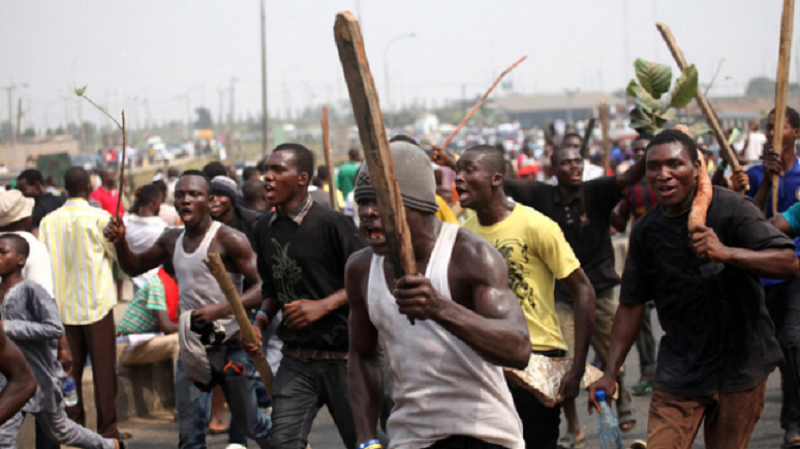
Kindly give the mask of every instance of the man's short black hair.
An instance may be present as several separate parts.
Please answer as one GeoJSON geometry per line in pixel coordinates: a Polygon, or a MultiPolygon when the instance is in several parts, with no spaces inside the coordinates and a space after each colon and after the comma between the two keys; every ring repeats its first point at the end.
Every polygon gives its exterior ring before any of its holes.
{"type": "Polygon", "coordinates": [[[565,134],[562,140],[562,148],[567,140],[568,139],[573,137],[578,139],[581,145],[583,144],[583,139],[581,135],[577,133],[573,132],[572,132],[565,134]]]}
{"type": "Polygon", "coordinates": [[[194,169],[190,169],[192,170],[187,170],[182,173],[179,179],[189,176],[195,176],[203,178],[205,182],[208,194],[211,190],[211,186],[209,177],[202,171],[194,169]]]}
{"type": "Polygon", "coordinates": [[[202,171],[209,180],[217,176],[227,176],[227,169],[220,161],[214,161],[209,163],[204,166],[202,171]]]}
{"type": "Polygon", "coordinates": [[[244,182],[254,177],[254,175],[259,173],[259,171],[256,167],[250,166],[243,168],[242,177],[244,182]]]}
{"type": "Polygon", "coordinates": [[[350,160],[357,160],[360,155],[360,150],[353,148],[348,151],[348,156],[350,160]]]}
{"type": "Polygon", "coordinates": [[[636,138],[632,141],[632,144],[638,141],[648,141],[652,140],[652,135],[642,134],[638,134],[636,138]]]}
{"type": "Polygon", "coordinates": [[[39,170],[33,169],[26,169],[18,175],[17,180],[24,180],[28,185],[32,186],[36,184],[37,182],[44,185],[44,180],[42,174],[39,170]]]}
{"type": "MultiPolygon", "coordinates": [[[[792,108],[787,106],[786,111],[785,118],[793,129],[800,129],[800,115],[796,110],[792,108]]],[[[769,114],[770,116],[775,114],[775,109],[773,108],[769,114]]]]}
{"type": "Polygon", "coordinates": [[[255,178],[245,181],[242,189],[242,193],[246,202],[251,202],[259,197],[259,196],[264,194],[265,184],[262,180],[255,178]]]}
{"type": "Polygon", "coordinates": [[[504,151],[494,146],[493,145],[482,145],[476,145],[466,150],[466,152],[476,152],[484,156],[483,159],[488,163],[491,170],[495,173],[505,176],[505,166],[504,151]]]}
{"type": "Polygon", "coordinates": [[[138,191],[136,195],[136,200],[139,205],[145,205],[154,202],[160,202],[162,192],[158,186],[154,182],[153,184],[145,185],[141,187],[138,191]]]}
{"type": "Polygon", "coordinates": [[[285,143],[276,147],[272,152],[285,151],[291,151],[295,157],[295,162],[298,173],[306,173],[310,179],[313,175],[314,169],[313,165],[314,163],[314,158],[312,152],[303,145],[295,143],[285,143]]]}
{"type": "Polygon", "coordinates": [[[320,165],[317,169],[317,177],[321,179],[321,180],[328,181],[330,180],[330,171],[327,165],[320,165]]]}
{"type": "MultiPolygon", "coordinates": [[[[551,164],[554,168],[557,164],[558,165],[560,153],[567,150],[574,150],[579,152],[579,150],[572,147],[566,147],[562,145],[554,149],[550,157],[551,164]]],[[[581,158],[584,158],[585,155],[580,154],[581,158]]]]}
{"type": "Polygon", "coordinates": [[[168,178],[177,178],[180,174],[180,169],[177,167],[169,167],[167,171],[167,174],[168,178]]]}
{"type": "Polygon", "coordinates": [[[17,234],[11,233],[7,233],[0,236],[0,241],[5,240],[9,241],[14,251],[15,251],[22,255],[26,258],[29,256],[30,248],[28,242],[24,238],[17,234]]]}
{"type": "Polygon", "coordinates": [[[70,197],[77,196],[83,193],[89,193],[83,191],[90,188],[89,186],[90,178],[88,172],[82,167],[71,167],[66,171],[64,176],[65,184],[65,189],[70,197]]]}
{"type": "Polygon", "coordinates": [[[151,183],[156,186],[162,194],[167,192],[168,189],[166,183],[162,180],[158,180],[151,183]]]}
{"type": "Polygon", "coordinates": [[[684,149],[688,152],[692,162],[698,160],[698,156],[697,145],[693,139],[682,131],[675,129],[666,129],[658,134],[652,139],[647,147],[647,153],[652,148],[658,145],[677,142],[681,143],[684,149]]]}

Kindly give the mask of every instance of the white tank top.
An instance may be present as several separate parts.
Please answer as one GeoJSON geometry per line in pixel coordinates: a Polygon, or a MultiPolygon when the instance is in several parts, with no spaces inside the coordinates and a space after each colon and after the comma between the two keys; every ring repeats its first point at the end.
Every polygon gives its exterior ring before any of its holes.
{"type": "MultiPolygon", "coordinates": [[[[211,226],[207,232],[198,248],[193,253],[186,253],[183,248],[185,229],[177,239],[173,259],[173,263],[179,290],[179,305],[181,314],[187,311],[197,309],[202,305],[222,303],[226,302],[225,296],[214,277],[203,261],[207,257],[210,244],[216,235],[221,226],[221,222],[213,221],[211,226]]],[[[231,314],[217,321],[225,327],[226,341],[239,330],[239,325],[231,314]]],[[[228,272],[230,277],[238,293],[242,293],[243,278],[241,274],[228,272]]]]}
{"type": "MultiPolygon", "coordinates": [[[[405,315],[400,314],[395,299],[388,289],[384,272],[384,256],[373,255],[370,270],[367,303],[370,319],[379,331],[379,341],[385,353],[391,378],[394,407],[388,421],[390,448],[415,449],[427,447],[444,438],[459,435],[472,437],[511,449],[523,449],[522,426],[501,368],[486,361],[465,343],[432,320],[417,321],[412,327],[405,315]]],[[[451,298],[448,276],[448,268],[459,227],[451,223],[443,223],[425,274],[437,291],[447,298],[451,298]]]]}

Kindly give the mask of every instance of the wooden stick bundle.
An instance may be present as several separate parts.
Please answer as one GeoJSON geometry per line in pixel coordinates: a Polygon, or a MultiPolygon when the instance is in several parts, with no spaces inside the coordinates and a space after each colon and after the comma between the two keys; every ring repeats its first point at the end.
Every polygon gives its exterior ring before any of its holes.
{"type": "MultiPolygon", "coordinates": [[[[694,97],[714,135],[720,147],[720,156],[723,157],[733,170],[739,169],[740,165],[737,157],[731,146],[728,142],[718,118],[712,107],[705,97],[699,86],[694,97]]],[[[680,70],[683,71],[688,65],[669,27],[665,23],[657,22],[656,26],[666,43],[680,70]]],[[[750,190],[749,184],[743,189],[746,191],[750,190]]]]}
{"type": "Polygon", "coordinates": [[[328,110],[326,106],[323,106],[323,116],[321,120],[321,124],[323,136],[323,148],[325,160],[329,171],[329,189],[331,208],[336,211],[340,210],[338,203],[336,192],[336,182],[332,162],[330,146],[329,121],[328,110]]]}
{"type": "MultiPolygon", "coordinates": [[[[780,33],[778,62],[775,97],[775,116],[773,140],[772,144],[775,151],[782,155],[783,151],[783,133],[788,92],[793,27],[794,13],[794,0],[784,0],[783,5],[780,33]]],[[[772,181],[772,202],[773,216],[778,213],[779,175],[774,175],[772,181]]]]}
{"type": "Polygon", "coordinates": [[[392,159],[376,88],[370,70],[358,21],[350,12],[342,12],[337,15],[334,27],[334,34],[359,133],[384,230],[384,234],[390,250],[389,256],[396,278],[399,279],[407,273],[416,274],[416,266],[409,228],[406,219],[398,182],[394,172],[392,159]]]}
{"type": "MultiPolygon", "coordinates": [[[[241,331],[241,339],[250,344],[255,344],[261,347],[262,342],[258,340],[240,298],[238,293],[229,276],[219,253],[209,253],[207,259],[203,260],[216,280],[227,300],[239,326],[241,331]]],[[[261,377],[262,382],[268,394],[272,399],[272,388],[274,377],[270,366],[263,352],[257,356],[251,357],[261,377]]]]}
{"type": "Polygon", "coordinates": [[[441,146],[442,149],[446,150],[448,145],[450,144],[453,139],[474,114],[483,103],[505,75],[515,68],[527,58],[527,56],[523,56],[522,58],[513,64],[503,72],[500,75],[492,85],[473,107],[451,134],[444,142],[441,146]]]}

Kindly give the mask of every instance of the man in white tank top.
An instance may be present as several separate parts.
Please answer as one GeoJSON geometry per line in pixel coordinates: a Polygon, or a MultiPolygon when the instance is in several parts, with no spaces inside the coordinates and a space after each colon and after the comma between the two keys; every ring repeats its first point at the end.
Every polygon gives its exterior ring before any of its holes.
{"type": "MultiPolygon", "coordinates": [[[[256,309],[261,301],[261,281],[257,271],[255,255],[245,235],[240,232],[212,220],[209,209],[210,181],[201,171],[189,170],[180,177],[175,190],[175,207],[185,225],[184,229],[167,229],[153,246],[138,254],[131,251],[125,238],[125,225],[114,217],[104,231],[106,238],[115,243],[119,264],[128,275],[135,276],[157,267],[171,258],[179,288],[181,313],[193,310],[192,319],[198,322],[220,322],[226,330],[226,368],[220,381],[234,420],[243,431],[263,448],[269,447],[270,419],[258,409],[255,392],[256,380],[247,373],[255,373],[255,367],[240,345],[238,327],[223,293],[203,261],[211,251],[219,253],[240,292],[243,278],[252,286],[240,296],[246,309],[256,309]]],[[[208,393],[200,391],[191,381],[185,371],[182,361],[178,361],[176,376],[176,407],[178,415],[181,448],[206,448],[207,413],[208,393]]]]}
{"type": "Polygon", "coordinates": [[[508,273],[505,261],[493,247],[470,232],[436,218],[435,180],[428,159],[420,148],[407,142],[394,142],[391,146],[394,167],[399,183],[419,273],[396,280],[390,263],[385,257],[388,250],[369,175],[365,168],[357,175],[355,192],[361,229],[371,246],[351,256],[346,269],[346,287],[350,303],[350,351],[349,355],[350,399],[361,449],[377,449],[376,426],[383,389],[378,357],[378,343],[384,352],[392,385],[393,409],[388,421],[390,448],[416,449],[483,448],[523,449],[522,429],[501,366],[523,369],[527,364],[531,350],[523,312],[508,287],[508,273]]]}

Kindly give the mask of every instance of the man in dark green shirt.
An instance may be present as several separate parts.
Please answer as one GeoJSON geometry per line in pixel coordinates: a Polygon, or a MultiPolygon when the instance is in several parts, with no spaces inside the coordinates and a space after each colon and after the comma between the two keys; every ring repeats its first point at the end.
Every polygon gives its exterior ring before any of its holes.
{"type": "Polygon", "coordinates": [[[346,199],[348,195],[354,188],[354,180],[360,166],[362,158],[361,152],[355,148],[348,151],[349,161],[340,167],[337,178],[337,186],[342,192],[343,197],[346,199]]]}

